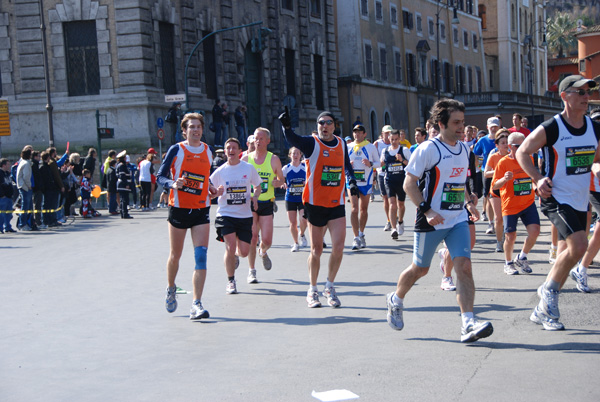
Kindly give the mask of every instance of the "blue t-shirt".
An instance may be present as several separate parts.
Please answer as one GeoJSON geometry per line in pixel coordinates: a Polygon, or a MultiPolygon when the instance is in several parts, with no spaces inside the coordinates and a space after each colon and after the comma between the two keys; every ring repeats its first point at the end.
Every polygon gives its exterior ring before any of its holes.
{"type": "Polygon", "coordinates": [[[478,141],[475,145],[473,152],[476,155],[483,157],[482,168],[482,172],[486,165],[488,157],[490,153],[496,146],[494,140],[490,139],[489,136],[485,136],[478,141]]]}
{"type": "Polygon", "coordinates": [[[291,163],[283,167],[283,172],[286,182],[287,192],[286,190],[285,200],[291,202],[302,202],[302,194],[304,187],[306,179],[306,167],[304,163],[301,163],[298,167],[294,167],[291,163]]]}

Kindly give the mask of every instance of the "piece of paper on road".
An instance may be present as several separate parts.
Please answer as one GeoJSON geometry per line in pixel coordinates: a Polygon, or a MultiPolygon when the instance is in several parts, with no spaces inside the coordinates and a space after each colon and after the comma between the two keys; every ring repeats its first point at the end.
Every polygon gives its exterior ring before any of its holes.
{"type": "Polygon", "coordinates": [[[353,399],[358,399],[359,396],[348,390],[342,389],[344,390],[334,390],[321,392],[317,392],[313,390],[311,395],[315,398],[323,402],[330,402],[343,401],[353,399]]]}

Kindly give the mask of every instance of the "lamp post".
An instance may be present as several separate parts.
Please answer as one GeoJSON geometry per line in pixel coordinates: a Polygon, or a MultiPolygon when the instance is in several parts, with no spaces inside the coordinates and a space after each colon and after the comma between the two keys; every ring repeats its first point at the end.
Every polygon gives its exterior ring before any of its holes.
{"type": "MultiPolygon", "coordinates": [[[[532,59],[533,35],[538,32],[543,32],[543,39],[540,45],[544,47],[547,45],[546,40],[545,25],[538,29],[539,30],[534,30],[535,25],[541,22],[545,24],[540,20],[534,22],[531,26],[529,34],[525,36],[523,41],[523,45],[528,46],[528,61],[529,87],[529,91],[531,107],[531,114],[532,120],[535,120],[535,108],[534,101],[533,80],[534,64],[533,66],[532,59]]],[[[535,126],[536,122],[531,121],[535,126]]]]}
{"type": "Polygon", "coordinates": [[[53,107],[51,101],[51,94],[50,77],[49,68],[47,47],[46,36],[46,29],[44,15],[44,11],[43,0],[39,0],[40,22],[40,27],[42,39],[43,64],[44,66],[45,82],[46,98],[47,102],[46,106],[48,122],[49,140],[49,146],[54,147],[53,118],[52,111],[53,113],[53,107]]]}
{"type": "Polygon", "coordinates": [[[440,20],[439,16],[442,8],[447,8],[451,6],[453,7],[453,15],[452,24],[459,24],[459,20],[457,14],[457,9],[454,4],[454,0],[446,0],[446,3],[442,3],[442,1],[438,0],[436,15],[436,55],[437,59],[436,66],[437,93],[438,101],[441,97],[441,78],[440,59],[439,48],[440,36],[439,32],[440,24],[440,20]],[[449,3],[452,1],[452,4],[449,3]]]}

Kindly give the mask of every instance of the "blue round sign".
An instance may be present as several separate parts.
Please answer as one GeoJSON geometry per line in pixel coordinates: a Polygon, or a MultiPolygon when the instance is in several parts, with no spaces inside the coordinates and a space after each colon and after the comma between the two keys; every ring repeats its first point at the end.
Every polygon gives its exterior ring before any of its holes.
{"type": "Polygon", "coordinates": [[[164,122],[163,118],[159,117],[157,120],[156,125],[157,123],[158,128],[163,128],[164,124],[164,122]]]}

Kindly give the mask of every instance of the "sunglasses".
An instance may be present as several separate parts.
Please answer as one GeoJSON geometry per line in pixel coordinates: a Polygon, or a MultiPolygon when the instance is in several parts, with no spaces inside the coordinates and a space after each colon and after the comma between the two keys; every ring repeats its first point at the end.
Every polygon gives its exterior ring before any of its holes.
{"type": "Polygon", "coordinates": [[[333,120],[321,120],[317,122],[319,123],[317,124],[322,125],[329,125],[333,124],[333,120]]]}
{"type": "Polygon", "coordinates": [[[586,89],[579,89],[575,91],[565,91],[568,93],[576,93],[581,96],[583,96],[586,94],[590,95],[593,93],[594,89],[590,89],[584,90],[586,89]]]}
{"type": "Polygon", "coordinates": [[[516,148],[517,148],[521,145],[519,144],[509,144],[512,146],[516,148]]]}

